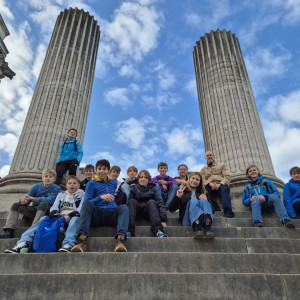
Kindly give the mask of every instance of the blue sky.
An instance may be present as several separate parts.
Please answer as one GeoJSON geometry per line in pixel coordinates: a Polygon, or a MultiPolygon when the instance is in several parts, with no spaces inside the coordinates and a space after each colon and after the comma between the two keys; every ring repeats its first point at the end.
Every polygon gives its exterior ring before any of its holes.
{"type": "Polygon", "coordinates": [[[83,165],[104,157],[121,166],[123,175],[128,166],[135,165],[140,169],[147,168],[154,176],[158,161],[168,161],[170,175],[176,176],[176,168],[179,163],[186,163],[191,170],[199,170],[204,164],[204,149],[197,96],[192,52],[196,41],[207,32],[218,29],[230,30],[238,36],[250,78],[276,174],[285,181],[289,178],[289,169],[295,165],[300,165],[300,33],[300,0],[207,1],[197,0],[129,0],[125,1],[111,0],[98,1],[94,0],[20,0],[0,0],[0,12],[6,23],[11,35],[4,40],[9,51],[6,61],[17,74],[13,80],[3,79],[0,84],[0,176],[5,176],[8,172],[47,48],[56,19],[62,9],[73,7],[83,8],[96,18],[101,28],[101,35],[94,83],[87,126],[85,135],[83,165]]]}

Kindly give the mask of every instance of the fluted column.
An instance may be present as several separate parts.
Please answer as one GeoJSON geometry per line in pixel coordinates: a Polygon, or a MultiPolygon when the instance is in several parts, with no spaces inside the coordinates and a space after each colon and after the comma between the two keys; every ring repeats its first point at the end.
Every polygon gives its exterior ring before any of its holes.
{"type": "Polygon", "coordinates": [[[78,129],[78,139],[83,142],[93,82],[100,35],[100,29],[95,18],[82,10],[69,8],[61,12],[57,19],[46,55],[18,144],[8,176],[0,181],[0,192],[14,192],[26,189],[28,185],[40,179],[42,170],[49,167],[54,168],[60,142],[65,138],[67,130],[72,127],[78,129]]]}
{"type": "Polygon", "coordinates": [[[232,175],[232,185],[241,183],[243,186],[245,183],[245,172],[246,166],[253,163],[258,165],[264,174],[278,183],[283,183],[275,175],[274,170],[265,138],[246,68],[240,47],[239,42],[237,37],[229,31],[221,30],[217,30],[206,34],[197,41],[193,52],[199,104],[205,147],[206,151],[210,150],[214,153],[218,161],[226,163],[232,175]]]}

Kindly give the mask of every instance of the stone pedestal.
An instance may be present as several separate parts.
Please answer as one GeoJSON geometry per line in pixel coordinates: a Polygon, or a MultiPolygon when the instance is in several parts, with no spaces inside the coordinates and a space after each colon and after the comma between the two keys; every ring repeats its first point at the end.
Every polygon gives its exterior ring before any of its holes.
{"type": "Polygon", "coordinates": [[[59,148],[59,143],[65,139],[67,130],[72,127],[78,129],[78,139],[83,142],[92,88],[100,34],[100,29],[95,18],[82,10],[69,8],[61,12],[57,19],[47,52],[30,106],[8,176],[4,177],[0,182],[0,193],[27,192],[30,185],[41,180],[41,174],[44,168],[54,168],[59,148]]]}
{"type": "Polygon", "coordinates": [[[262,171],[262,173],[275,182],[277,186],[282,187],[283,182],[275,176],[274,170],[265,138],[243,57],[237,37],[229,31],[221,30],[217,30],[205,35],[197,42],[193,53],[199,103],[205,147],[205,151],[212,151],[215,155],[217,161],[226,163],[232,175],[231,189],[233,193],[240,196],[246,184],[245,170],[247,165],[255,163],[262,171]]]}

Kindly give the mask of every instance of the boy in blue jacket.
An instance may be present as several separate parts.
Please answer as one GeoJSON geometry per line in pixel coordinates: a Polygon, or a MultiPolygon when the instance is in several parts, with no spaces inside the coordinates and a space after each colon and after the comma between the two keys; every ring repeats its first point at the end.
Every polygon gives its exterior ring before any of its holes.
{"type": "Polygon", "coordinates": [[[76,175],[77,169],[81,161],[83,154],[82,146],[80,142],[76,139],[77,135],[77,129],[71,128],[68,132],[66,141],[60,143],[59,152],[56,166],[57,178],[55,182],[58,186],[61,182],[64,174],[69,170],[69,175],[76,175]]]}
{"type": "Polygon", "coordinates": [[[128,206],[124,204],[119,206],[116,205],[115,200],[115,191],[118,183],[109,176],[108,176],[110,169],[110,164],[108,160],[103,159],[96,162],[96,174],[93,178],[87,185],[85,193],[85,200],[83,204],[79,221],[79,233],[78,244],[72,248],[72,252],[85,252],[87,249],[87,238],[88,240],[90,226],[117,226],[115,252],[127,252],[124,242],[126,238],[126,234],[128,230],[129,214],[128,206]]]}
{"type": "Polygon", "coordinates": [[[291,178],[288,183],[285,184],[283,190],[284,205],[288,213],[291,218],[297,218],[297,214],[295,213],[300,213],[300,168],[298,167],[292,167],[290,171],[291,178]]]}
{"type": "Polygon", "coordinates": [[[256,165],[249,165],[246,170],[246,176],[248,179],[248,185],[245,187],[242,199],[243,204],[248,207],[251,206],[253,222],[253,227],[263,227],[263,223],[262,219],[261,210],[270,210],[274,207],[283,225],[288,228],[295,228],[295,225],[291,221],[281,201],[279,192],[271,180],[268,179],[264,176],[262,176],[260,171],[256,165]]]}
{"type": "Polygon", "coordinates": [[[57,195],[61,190],[59,186],[54,183],[56,176],[56,172],[52,169],[45,169],[42,174],[42,182],[34,184],[30,189],[27,195],[25,195],[21,198],[19,202],[14,203],[11,207],[6,223],[4,227],[4,234],[0,235],[0,238],[14,238],[14,231],[19,217],[19,213],[23,214],[23,215],[32,219],[34,224],[49,211],[50,206],[53,204],[57,195]]]}

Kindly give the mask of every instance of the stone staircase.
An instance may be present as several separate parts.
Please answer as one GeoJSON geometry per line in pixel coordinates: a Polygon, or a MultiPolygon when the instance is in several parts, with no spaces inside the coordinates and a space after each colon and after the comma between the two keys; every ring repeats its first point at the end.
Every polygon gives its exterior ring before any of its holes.
{"type": "MultiPolygon", "coordinates": [[[[13,254],[3,254],[4,249],[14,246],[18,239],[0,240],[0,299],[7,299],[174,299],[300,299],[300,229],[285,229],[274,214],[264,215],[264,228],[252,228],[251,211],[239,211],[233,219],[224,218],[219,212],[216,213],[213,226],[217,237],[213,240],[194,240],[191,228],[179,226],[177,213],[167,213],[169,217],[167,231],[170,238],[155,238],[151,236],[150,227],[146,221],[138,221],[137,237],[126,240],[128,253],[113,253],[115,228],[92,228],[88,243],[89,253],[13,254]]],[[[17,238],[26,230],[25,223],[20,220],[16,234],[17,238]]],[[[0,225],[4,225],[7,212],[0,212],[0,225]]],[[[300,220],[296,219],[295,224],[300,228],[300,220]]]]}

